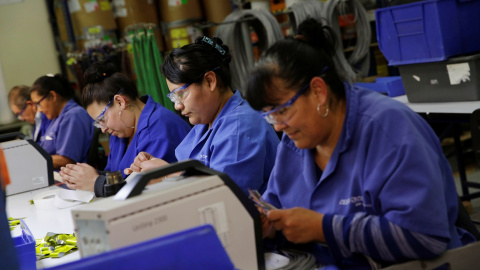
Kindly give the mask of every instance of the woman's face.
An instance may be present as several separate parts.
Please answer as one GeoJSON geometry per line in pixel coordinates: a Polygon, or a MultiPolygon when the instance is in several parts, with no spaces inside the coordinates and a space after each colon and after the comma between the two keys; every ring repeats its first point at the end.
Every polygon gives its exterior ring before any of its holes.
{"type": "Polygon", "coordinates": [[[203,124],[207,124],[212,122],[218,111],[219,104],[218,91],[211,91],[205,79],[201,83],[188,85],[183,89],[179,89],[185,86],[185,84],[175,84],[166,79],[169,90],[171,93],[175,91],[171,96],[175,96],[174,100],[176,101],[174,106],[176,110],[181,112],[182,115],[189,119],[189,121],[192,125],[203,124]]]}
{"type": "Polygon", "coordinates": [[[86,109],[88,113],[94,121],[94,125],[102,130],[103,133],[108,133],[114,136],[121,138],[128,138],[134,135],[135,129],[130,128],[123,124],[121,120],[126,123],[131,121],[127,121],[127,110],[123,110],[121,115],[119,115],[122,105],[117,102],[113,102],[108,108],[106,103],[99,103],[95,102],[90,105],[86,109]],[[104,109],[106,109],[103,114],[102,113],[104,109]]]}
{"type": "MultiPolygon", "coordinates": [[[[312,82],[307,86],[306,92],[302,94],[289,106],[276,112],[286,117],[280,117],[278,118],[285,121],[279,121],[273,125],[276,131],[282,131],[293,141],[298,148],[307,149],[313,148],[321,143],[328,134],[328,125],[317,112],[317,105],[322,101],[318,98],[318,94],[314,94],[311,88],[312,82]]],[[[284,104],[293,98],[300,89],[287,89],[282,79],[275,77],[272,81],[272,86],[269,90],[270,100],[275,100],[275,107],[264,108],[264,111],[268,111],[284,104]]]]}
{"type": "Polygon", "coordinates": [[[32,103],[37,107],[37,111],[44,113],[46,117],[50,120],[55,119],[53,118],[59,117],[58,116],[60,112],[57,107],[58,107],[54,100],[54,91],[50,91],[48,94],[44,95],[43,96],[39,95],[38,91],[34,91],[30,94],[32,103]]]}

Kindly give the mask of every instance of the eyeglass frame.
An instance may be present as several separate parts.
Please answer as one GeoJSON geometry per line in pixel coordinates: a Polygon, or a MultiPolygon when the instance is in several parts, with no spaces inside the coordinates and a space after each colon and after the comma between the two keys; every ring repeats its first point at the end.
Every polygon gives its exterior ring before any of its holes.
{"type": "Polygon", "coordinates": [[[119,94],[124,90],[122,89],[120,89],[112,98],[107,104],[98,117],[94,119],[93,126],[94,126],[98,128],[102,128],[102,126],[99,121],[101,120],[100,118],[104,117],[105,114],[107,110],[110,105],[114,100],[115,96],[119,94]]]}
{"type": "MultiPolygon", "coordinates": [[[[182,86],[176,89],[175,89],[166,95],[174,104],[181,103],[181,101],[177,101],[177,100],[183,98],[181,97],[177,98],[180,94],[177,92],[185,89],[189,87],[192,83],[187,83],[182,86]]],[[[201,75],[204,76],[207,72],[212,71],[214,72],[220,69],[220,67],[215,67],[214,69],[207,71],[203,74],[201,75]]]]}
{"type": "Polygon", "coordinates": [[[50,91],[49,93],[43,96],[39,101],[33,103],[35,104],[37,108],[42,108],[40,104],[40,102],[41,102],[49,96],[50,96],[50,91]]]}
{"type": "Polygon", "coordinates": [[[269,111],[265,112],[261,114],[263,118],[269,122],[267,119],[269,115],[278,111],[286,107],[290,106],[308,89],[310,85],[310,81],[300,89],[293,97],[283,104],[276,107],[276,108],[269,111]]]}
{"type": "MultiPolygon", "coordinates": [[[[282,109],[290,106],[309,88],[312,78],[308,81],[306,85],[305,85],[290,99],[286,102],[269,111],[261,113],[261,116],[269,123],[273,125],[279,122],[270,120],[272,117],[268,115],[270,115],[282,109]]],[[[325,73],[328,69],[328,66],[325,66],[321,72],[318,76],[320,76],[325,73]]]]}
{"type": "Polygon", "coordinates": [[[21,120],[22,115],[25,111],[28,105],[28,103],[27,103],[28,101],[26,101],[24,106],[23,107],[20,112],[15,114],[18,119],[21,120]]]}
{"type": "Polygon", "coordinates": [[[191,85],[191,83],[187,83],[182,86],[178,88],[167,94],[167,96],[174,104],[181,103],[181,101],[177,101],[177,100],[182,98],[183,96],[184,95],[180,96],[181,95],[177,92],[185,89],[191,85]]]}

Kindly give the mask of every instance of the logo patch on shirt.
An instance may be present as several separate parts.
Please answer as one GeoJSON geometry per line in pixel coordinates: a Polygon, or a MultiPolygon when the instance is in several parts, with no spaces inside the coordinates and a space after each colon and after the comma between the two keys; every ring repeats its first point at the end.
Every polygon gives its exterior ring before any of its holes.
{"type": "Polygon", "coordinates": [[[206,155],[201,154],[199,155],[198,156],[198,160],[202,162],[203,163],[208,166],[207,163],[208,165],[208,156],[206,155]]]}
{"type": "Polygon", "coordinates": [[[364,202],[364,200],[363,196],[352,196],[352,197],[344,199],[342,199],[339,201],[339,205],[346,205],[344,206],[351,204],[355,206],[356,207],[362,206],[365,207],[371,207],[371,204],[366,205],[364,202]]]}

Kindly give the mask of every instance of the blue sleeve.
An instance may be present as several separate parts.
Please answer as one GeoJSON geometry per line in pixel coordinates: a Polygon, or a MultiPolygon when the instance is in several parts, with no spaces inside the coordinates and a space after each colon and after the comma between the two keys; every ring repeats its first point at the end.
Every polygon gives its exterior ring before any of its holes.
{"type": "Polygon", "coordinates": [[[91,123],[92,121],[85,111],[85,115],[75,114],[71,114],[65,115],[58,131],[55,144],[57,149],[56,154],[67,157],[76,162],[86,162],[88,150],[90,146],[93,133],[93,127],[91,123]]]}
{"type": "Polygon", "coordinates": [[[168,138],[164,137],[163,138],[164,134],[158,134],[158,138],[151,138],[147,140],[139,140],[137,147],[137,154],[142,151],[146,152],[154,156],[154,157],[163,159],[169,163],[177,162],[175,155],[175,149],[177,145],[168,138]]]}
{"type": "Polygon", "coordinates": [[[162,108],[163,112],[160,115],[161,119],[155,119],[155,121],[151,123],[148,129],[142,130],[137,141],[136,150],[137,150],[137,154],[142,151],[149,153],[155,157],[163,159],[169,163],[172,163],[177,161],[175,154],[175,150],[182,140],[183,140],[190,130],[190,126],[182,119],[169,110],[162,108]]]}
{"type": "Polygon", "coordinates": [[[225,122],[223,128],[216,133],[209,166],[214,169],[225,173],[248,195],[248,189],[255,189],[262,193],[264,192],[274,162],[276,151],[276,146],[278,143],[278,136],[271,137],[269,132],[263,127],[255,127],[255,123],[248,122],[248,120],[243,119],[244,122],[237,121],[225,122]]]}
{"type": "Polygon", "coordinates": [[[365,213],[360,212],[346,216],[328,214],[324,216],[323,223],[324,234],[330,251],[337,260],[350,257],[357,253],[363,254],[377,261],[390,262],[400,262],[415,259],[430,259],[438,256],[445,252],[447,248],[448,238],[435,237],[415,232],[402,228],[382,217],[369,215],[365,213]]]}

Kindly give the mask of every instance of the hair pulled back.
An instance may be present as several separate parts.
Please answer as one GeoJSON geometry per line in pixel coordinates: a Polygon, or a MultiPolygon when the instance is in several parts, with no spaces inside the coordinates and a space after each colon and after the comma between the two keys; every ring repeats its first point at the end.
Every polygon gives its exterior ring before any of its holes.
{"type": "Polygon", "coordinates": [[[342,78],[336,71],[334,64],[333,58],[335,54],[335,34],[331,28],[314,19],[309,18],[300,24],[295,38],[290,37],[284,40],[280,40],[270,47],[261,57],[258,63],[249,76],[245,97],[252,107],[257,110],[269,105],[275,105],[269,98],[269,93],[276,90],[271,87],[272,78],[280,78],[286,83],[285,87],[297,91],[311,80],[314,76],[321,76],[337,99],[345,99],[345,92],[342,78]]]}
{"type": "Polygon", "coordinates": [[[187,83],[200,83],[203,79],[203,75],[209,71],[214,71],[220,86],[228,89],[231,85],[231,75],[229,65],[231,61],[231,56],[229,48],[220,38],[216,37],[210,38],[205,36],[196,38],[194,43],[173,50],[165,58],[161,68],[163,75],[171,82],[176,84],[187,83]],[[215,68],[220,68],[215,70],[215,68]]]}
{"type": "Polygon", "coordinates": [[[49,95],[50,91],[54,91],[60,96],[67,100],[73,99],[77,102],[74,90],[72,86],[67,79],[66,79],[60,74],[47,74],[47,75],[39,77],[33,84],[30,89],[30,93],[35,92],[40,96],[44,96],[49,95]]]}
{"type": "Polygon", "coordinates": [[[135,83],[131,80],[125,74],[118,72],[118,67],[109,61],[102,61],[100,62],[96,62],[89,66],[84,73],[84,76],[87,83],[82,93],[82,100],[84,107],[87,107],[93,103],[102,103],[106,104],[121,90],[120,94],[127,97],[133,101],[139,97],[138,90],[135,83]]]}

